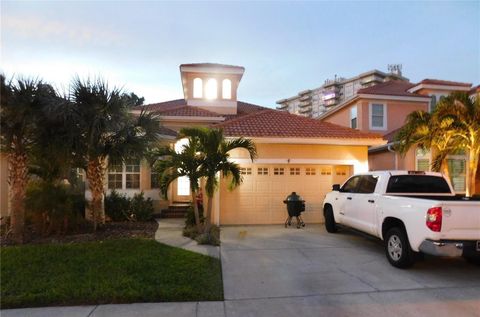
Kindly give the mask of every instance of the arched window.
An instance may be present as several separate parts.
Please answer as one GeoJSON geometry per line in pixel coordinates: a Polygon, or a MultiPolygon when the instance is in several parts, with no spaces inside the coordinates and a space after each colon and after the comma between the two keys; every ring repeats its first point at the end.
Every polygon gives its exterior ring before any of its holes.
{"type": "Polygon", "coordinates": [[[217,80],[212,78],[208,80],[206,86],[206,98],[209,99],[216,99],[217,97],[217,80]]]}
{"type": "Polygon", "coordinates": [[[203,83],[201,78],[195,78],[193,82],[193,98],[202,98],[203,96],[203,83]]]}
{"type": "Polygon", "coordinates": [[[224,79],[222,83],[222,98],[225,99],[231,99],[231,80],[228,79],[224,79]]]}

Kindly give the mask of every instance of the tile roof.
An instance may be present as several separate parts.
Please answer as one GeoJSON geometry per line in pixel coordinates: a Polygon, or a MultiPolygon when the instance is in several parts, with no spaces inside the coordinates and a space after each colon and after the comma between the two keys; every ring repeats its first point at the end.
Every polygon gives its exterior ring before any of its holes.
{"type": "Polygon", "coordinates": [[[166,116],[191,116],[214,117],[225,117],[227,121],[235,118],[255,112],[267,109],[269,109],[264,107],[248,103],[239,101],[237,103],[237,115],[222,115],[200,108],[195,107],[187,106],[185,99],[178,99],[175,100],[135,107],[134,110],[140,110],[144,108],[148,109],[150,111],[166,116]]]}
{"type": "Polygon", "coordinates": [[[206,117],[219,118],[223,117],[223,115],[210,111],[198,107],[194,107],[185,105],[184,106],[180,106],[175,108],[167,109],[168,110],[159,111],[158,114],[162,116],[166,116],[199,117],[206,117]]]}
{"type": "Polygon", "coordinates": [[[417,85],[404,81],[391,80],[391,81],[383,82],[367,88],[359,89],[357,93],[360,94],[368,94],[383,95],[415,97],[429,97],[427,96],[408,92],[407,90],[417,85]]]}
{"type": "Polygon", "coordinates": [[[384,135],[383,134],[383,138],[389,142],[389,143],[394,141],[395,137],[395,136],[401,129],[402,128],[397,128],[399,129],[396,129],[384,135]]]}
{"type": "Polygon", "coordinates": [[[418,83],[417,85],[420,84],[431,84],[438,85],[457,86],[461,86],[470,87],[473,85],[470,83],[458,82],[442,80],[434,79],[429,79],[427,78],[418,83]]]}
{"type": "Polygon", "coordinates": [[[298,138],[343,138],[380,139],[383,137],[378,134],[361,132],[357,130],[309,118],[291,114],[287,112],[270,109],[266,109],[261,111],[256,112],[214,125],[214,127],[222,127],[226,136],[263,137],[298,138]]]}

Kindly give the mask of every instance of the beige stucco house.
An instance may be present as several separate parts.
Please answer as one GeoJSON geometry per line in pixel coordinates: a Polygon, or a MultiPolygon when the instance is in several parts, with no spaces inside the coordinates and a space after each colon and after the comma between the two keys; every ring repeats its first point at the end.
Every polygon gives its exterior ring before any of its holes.
{"type": "MultiPolygon", "coordinates": [[[[160,116],[164,131],[165,140],[174,144],[176,133],[184,126],[207,126],[223,128],[226,137],[245,137],[253,139],[257,146],[258,156],[254,162],[249,161],[247,152],[240,150],[231,152],[231,159],[241,166],[243,184],[232,191],[228,191],[225,179],[221,181],[220,188],[215,197],[213,219],[216,224],[271,224],[284,222],[286,212],[282,200],[294,190],[306,200],[306,212],[304,217],[307,222],[323,222],[322,200],[333,184],[342,182],[353,172],[368,171],[368,147],[386,143],[378,134],[364,132],[239,101],[237,97],[237,89],[245,71],[243,67],[204,63],[200,64],[182,64],[180,68],[184,99],[170,101],[144,106],[148,111],[155,112],[160,116]]],[[[141,191],[154,200],[158,209],[180,202],[186,202],[190,200],[188,180],[180,179],[172,185],[167,195],[169,200],[160,200],[160,194],[157,188],[155,175],[151,175],[148,165],[144,163],[136,166],[124,166],[121,170],[122,175],[109,173],[106,180],[107,190],[115,188],[128,194],[141,191]],[[131,186],[132,171],[136,171],[135,189],[131,186]],[[116,179],[125,181],[115,183],[116,179]]],[[[136,108],[135,113],[140,111],[144,108],[136,108]]]]}

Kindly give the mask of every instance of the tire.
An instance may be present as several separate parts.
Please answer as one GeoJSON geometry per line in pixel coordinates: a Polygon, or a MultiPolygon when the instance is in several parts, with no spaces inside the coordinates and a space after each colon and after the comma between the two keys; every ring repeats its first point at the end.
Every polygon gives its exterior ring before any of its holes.
{"type": "Polygon", "coordinates": [[[386,256],[391,265],[398,268],[406,268],[410,267],[415,263],[416,253],[411,249],[406,232],[403,228],[395,227],[388,230],[385,236],[385,248],[386,256]]]}
{"type": "Polygon", "coordinates": [[[471,263],[472,264],[480,266],[480,256],[468,255],[464,255],[466,256],[463,256],[467,262],[471,263]]]}
{"type": "Polygon", "coordinates": [[[330,233],[336,233],[338,229],[336,224],[335,221],[333,211],[331,206],[328,205],[324,207],[325,227],[327,232],[330,233]]]}

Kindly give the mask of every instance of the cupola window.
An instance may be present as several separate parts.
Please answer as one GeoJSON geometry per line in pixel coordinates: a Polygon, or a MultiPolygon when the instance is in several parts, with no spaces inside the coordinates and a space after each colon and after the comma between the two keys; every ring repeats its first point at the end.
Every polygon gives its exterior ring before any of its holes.
{"type": "Polygon", "coordinates": [[[212,78],[208,80],[206,86],[206,98],[209,99],[217,99],[217,80],[212,78]]]}
{"type": "Polygon", "coordinates": [[[202,98],[203,96],[203,82],[201,78],[195,78],[193,82],[193,98],[202,98]]]}
{"type": "Polygon", "coordinates": [[[231,80],[229,79],[224,79],[222,83],[222,98],[225,99],[231,99],[231,80]]]}

